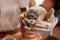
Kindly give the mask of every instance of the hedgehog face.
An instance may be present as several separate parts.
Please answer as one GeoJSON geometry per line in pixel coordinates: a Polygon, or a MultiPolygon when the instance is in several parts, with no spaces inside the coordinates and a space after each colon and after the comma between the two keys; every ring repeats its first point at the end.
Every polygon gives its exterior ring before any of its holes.
{"type": "Polygon", "coordinates": [[[30,9],[25,15],[27,23],[30,25],[36,24],[35,23],[38,17],[37,11],[30,9]]]}

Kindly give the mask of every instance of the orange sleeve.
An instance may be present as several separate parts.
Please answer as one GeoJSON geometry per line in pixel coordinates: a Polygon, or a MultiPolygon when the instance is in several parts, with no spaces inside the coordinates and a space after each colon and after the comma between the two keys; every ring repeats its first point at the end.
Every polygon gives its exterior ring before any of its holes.
{"type": "Polygon", "coordinates": [[[45,0],[42,5],[47,9],[48,12],[51,8],[55,7],[54,6],[54,0],[45,0]]]}

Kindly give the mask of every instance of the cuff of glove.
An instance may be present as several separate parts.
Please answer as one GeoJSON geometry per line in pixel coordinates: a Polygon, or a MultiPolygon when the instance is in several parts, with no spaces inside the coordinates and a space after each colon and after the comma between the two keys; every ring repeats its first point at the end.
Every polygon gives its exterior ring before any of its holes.
{"type": "Polygon", "coordinates": [[[38,5],[42,7],[47,11],[47,9],[42,5],[38,5]]]}

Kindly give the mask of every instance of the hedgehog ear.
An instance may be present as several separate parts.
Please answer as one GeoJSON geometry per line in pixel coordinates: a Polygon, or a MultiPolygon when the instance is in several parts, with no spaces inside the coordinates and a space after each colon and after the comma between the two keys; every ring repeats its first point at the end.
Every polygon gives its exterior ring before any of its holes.
{"type": "Polygon", "coordinates": [[[54,9],[53,8],[49,10],[46,16],[46,20],[50,18],[54,15],[54,9]]]}

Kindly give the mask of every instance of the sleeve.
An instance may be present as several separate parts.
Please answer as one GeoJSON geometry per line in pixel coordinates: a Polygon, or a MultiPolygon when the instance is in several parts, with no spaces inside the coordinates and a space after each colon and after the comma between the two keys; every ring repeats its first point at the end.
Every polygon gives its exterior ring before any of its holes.
{"type": "Polygon", "coordinates": [[[0,28],[0,32],[11,31],[15,30],[15,29],[20,27],[19,24],[18,15],[19,17],[20,11],[19,6],[16,0],[1,0],[1,15],[0,22],[1,20],[0,24],[1,22],[0,26],[1,24],[0,28]]]}

